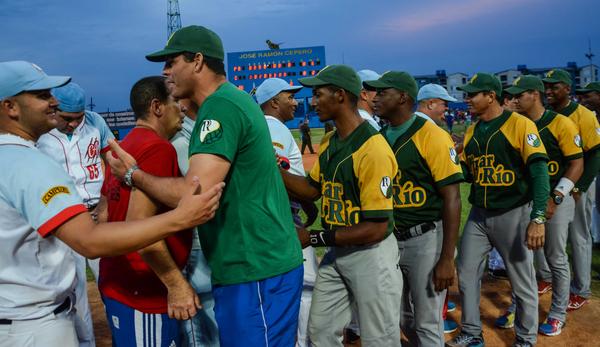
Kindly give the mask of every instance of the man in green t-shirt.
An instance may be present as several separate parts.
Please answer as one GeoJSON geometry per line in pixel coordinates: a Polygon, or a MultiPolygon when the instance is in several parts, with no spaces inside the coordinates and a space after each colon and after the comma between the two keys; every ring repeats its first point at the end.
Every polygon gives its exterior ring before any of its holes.
{"type": "Polygon", "coordinates": [[[502,89],[501,83],[495,76],[485,73],[478,73],[459,89],[467,93],[466,101],[471,112],[479,117],[479,121],[466,131],[461,159],[466,179],[472,183],[469,200],[473,204],[460,241],[458,260],[459,287],[463,306],[461,334],[446,343],[450,347],[483,346],[482,327],[479,308],[481,284],[485,258],[494,246],[503,258],[517,303],[515,325],[516,339],[515,346],[531,346],[536,344],[538,325],[538,300],[532,250],[543,247],[546,204],[549,194],[548,157],[535,124],[526,117],[503,109],[499,102],[502,89]]]}
{"type": "Polygon", "coordinates": [[[277,167],[267,126],[263,113],[251,97],[226,80],[223,61],[224,53],[220,38],[213,32],[201,26],[188,26],[177,31],[169,39],[164,49],[146,57],[149,61],[165,62],[163,73],[172,87],[172,94],[177,98],[189,98],[200,107],[191,137],[189,149],[190,165],[185,178],[168,179],[151,176],[135,166],[135,162],[124,153],[118,150],[120,161],[110,160],[113,171],[123,175],[125,183],[142,190],[159,201],[176,207],[183,191],[192,181],[199,180],[203,187],[223,180],[227,183],[220,206],[211,222],[197,227],[201,244],[211,270],[216,318],[218,323],[221,346],[293,345],[295,340],[303,275],[301,250],[293,222],[287,194],[277,167]]]}
{"type": "Polygon", "coordinates": [[[291,194],[307,200],[321,199],[321,212],[322,230],[299,230],[299,236],[304,247],[330,247],[320,265],[314,290],[309,320],[309,335],[313,346],[342,346],[342,331],[351,320],[351,307],[356,304],[362,346],[400,346],[399,314],[402,282],[398,267],[399,253],[392,231],[393,227],[392,180],[397,171],[397,164],[393,154],[385,139],[358,114],[357,102],[361,89],[360,79],[353,69],[344,65],[330,65],[321,70],[315,77],[300,79],[300,83],[313,89],[312,104],[322,122],[333,120],[337,129],[326,134],[320,145],[318,161],[314,165],[308,177],[297,176],[281,170],[286,186],[291,194]]]}

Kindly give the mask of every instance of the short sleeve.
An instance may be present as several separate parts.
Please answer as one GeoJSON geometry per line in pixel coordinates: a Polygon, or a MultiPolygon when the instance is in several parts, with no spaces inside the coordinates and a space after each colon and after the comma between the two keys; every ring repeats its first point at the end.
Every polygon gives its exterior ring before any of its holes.
{"type": "MultiPolygon", "coordinates": [[[[463,181],[464,180],[458,154],[451,138],[442,130],[438,128],[434,131],[430,133],[430,138],[425,141],[427,147],[418,149],[425,160],[431,172],[434,181],[438,187],[442,187],[451,184],[463,181]]],[[[436,127],[436,125],[430,125],[436,127]]]]}
{"type": "Polygon", "coordinates": [[[576,125],[568,118],[563,116],[556,116],[560,118],[560,122],[557,127],[555,137],[557,138],[560,149],[563,155],[567,160],[571,160],[583,157],[582,146],[582,140],[576,125]]]}
{"type": "Polygon", "coordinates": [[[86,117],[89,117],[93,126],[98,130],[100,134],[100,138],[101,152],[105,152],[110,149],[108,141],[115,138],[103,117],[98,114],[98,113],[90,111],[86,111],[86,117]]]}
{"type": "Polygon", "coordinates": [[[309,173],[308,177],[309,183],[320,191],[321,189],[320,171],[320,167],[319,158],[317,158],[317,159],[314,163],[312,168],[309,173]]]}
{"type": "Polygon", "coordinates": [[[357,178],[360,194],[360,199],[361,213],[364,218],[387,218],[393,209],[392,192],[392,180],[398,170],[397,162],[392,151],[387,142],[382,135],[378,134],[373,136],[362,145],[360,149],[356,151],[353,157],[355,178],[357,178]]]}
{"type": "Polygon", "coordinates": [[[74,216],[87,211],[71,179],[62,168],[48,157],[40,153],[36,153],[36,157],[31,160],[23,170],[19,170],[20,174],[9,178],[7,189],[12,190],[8,195],[14,198],[14,206],[24,217],[33,228],[44,238],[74,216]]]}
{"type": "Polygon", "coordinates": [[[583,151],[586,152],[598,148],[600,145],[600,126],[595,116],[592,112],[580,105],[576,112],[580,112],[579,119],[579,129],[582,140],[583,151]]]}
{"type": "Polygon", "coordinates": [[[217,97],[208,100],[203,104],[199,112],[199,118],[194,127],[190,141],[189,153],[190,157],[195,154],[212,154],[220,156],[224,158],[230,162],[234,161],[240,144],[243,140],[246,126],[249,126],[242,112],[236,105],[225,99],[217,97]]]}

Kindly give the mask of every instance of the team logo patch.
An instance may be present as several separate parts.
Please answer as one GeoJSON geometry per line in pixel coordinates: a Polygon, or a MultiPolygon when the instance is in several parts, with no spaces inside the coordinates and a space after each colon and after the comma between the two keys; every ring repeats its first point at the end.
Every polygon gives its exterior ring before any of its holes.
{"type": "Polygon", "coordinates": [[[61,194],[70,194],[70,193],[69,189],[65,186],[56,186],[51,188],[45,193],[41,199],[41,201],[45,204],[43,205],[48,205],[48,204],[56,195],[61,194]]]}
{"type": "Polygon", "coordinates": [[[272,142],[272,145],[275,147],[282,149],[284,149],[284,148],[283,144],[276,142],[272,142]]]}
{"type": "Polygon", "coordinates": [[[574,138],[574,142],[577,147],[582,147],[582,140],[580,135],[578,133],[574,138]]]}
{"type": "Polygon", "coordinates": [[[599,136],[600,134],[600,128],[596,128],[596,131],[599,136]]]}
{"type": "Polygon", "coordinates": [[[391,191],[392,182],[390,177],[386,176],[384,176],[381,181],[380,184],[380,188],[382,193],[385,198],[391,198],[392,190],[391,191]]]}
{"type": "Polygon", "coordinates": [[[209,144],[213,143],[218,140],[222,137],[223,130],[220,123],[215,120],[204,120],[200,127],[200,139],[201,143],[209,144]]]}
{"type": "Polygon", "coordinates": [[[539,138],[536,134],[531,133],[527,135],[526,140],[529,145],[533,147],[539,147],[541,144],[541,142],[539,138]]]}
{"type": "Polygon", "coordinates": [[[458,164],[458,155],[455,149],[453,147],[449,149],[450,159],[456,164],[458,164]]]}

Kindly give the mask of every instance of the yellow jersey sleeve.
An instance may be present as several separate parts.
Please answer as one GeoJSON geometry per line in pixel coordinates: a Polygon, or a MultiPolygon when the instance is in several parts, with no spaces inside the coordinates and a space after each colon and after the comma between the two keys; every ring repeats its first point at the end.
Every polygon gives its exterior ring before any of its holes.
{"type": "Polygon", "coordinates": [[[541,139],[537,128],[534,122],[524,116],[513,112],[510,118],[502,125],[501,130],[502,132],[510,143],[520,154],[524,163],[527,164],[533,160],[541,157],[547,159],[547,153],[544,145],[541,139]]]}
{"type": "Polygon", "coordinates": [[[455,148],[455,145],[450,135],[436,125],[427,122],[423,129],[419,130],[414,138],[414,142],[419,152],[424,159],[431,172],[434,181],[438,187],[464,180],[458,154],[455,148]]]}
{"type": "Polygon", "coordinates": [[[598,147],[600,144],[600,126],[598,121],[593,112],[579,104],[577,108],[569,118],[578,126],[582,141],[582,147],[584,152],[587,152],[598,147]]]}
{"type": "Polygon", "coordinates": [[[357,180],[360,193],[360,198],[361,214],[366,218],[379,218],[388,217],[393,209],[392,190],[392,181],[398,170],[397,162],[389,145],[382,135],[377,134],[370,137],[358,150],[353,153],[353,166],[354,174],[357,180]]]}
{"type": "Polygon", "coordinates": [[[463,151],[461,152],[459,157],[461,162],[465,163],[466,166],[467,164],[467,160],[466,155],[464,149],[471,140],[473,136],[475,127],[477,123],[476,121],[475,123],[468,127],[465,133],[463,141],[463,151]]]}
{"type": "Polygon", "coordinates": [[[319,147],[317,160],[315,162],[309,173],[309,181],[315,186],[320,186],[320,159],[323,154],[328,147],[331,137],[337,132],[331,131],[323,136],[319,147]]]}
{"type": "Polygon", "coordinates": [[[582,140],[576,125],[571,119],[559,114],[551,124],[548,125],[549,129],[557,140],[561,151],[563,155],[566,159],[573,159],[582,157],[582,140]]]}

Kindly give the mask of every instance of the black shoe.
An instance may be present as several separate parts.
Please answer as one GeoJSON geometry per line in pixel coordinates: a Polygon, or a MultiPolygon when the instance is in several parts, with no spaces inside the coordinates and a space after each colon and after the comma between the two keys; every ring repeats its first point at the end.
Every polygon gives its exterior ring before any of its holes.
{"type": "Polygon", "coordinates": [[[360,338],[360,336],[355,333],[352,329],[345,329],[346,341],[346,343],[352,344],[357,342],[360,338]]]}
{"type": "Polygon", "coordinates": [[[496,269],[492,270],[488,270],[488,275],[492,278],[496,279],[507,280],[508,278],[508,276],[506,270],[502,269],[496,269]]]}

